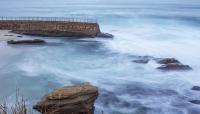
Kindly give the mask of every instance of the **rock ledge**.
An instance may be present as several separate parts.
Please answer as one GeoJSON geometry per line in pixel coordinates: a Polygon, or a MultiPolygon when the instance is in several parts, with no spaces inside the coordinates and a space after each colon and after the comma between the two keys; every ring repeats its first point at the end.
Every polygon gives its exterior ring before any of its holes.
{"type": "Polygon", "coordinates": [[[54,91],[47,95],[42,98],[33,108],[42,113],[43,114],[93,114],[94,110],[94,103],[97,98],[98,94],[98,88],[89,84],[79,84],[81,85],[69,86],[65,87],[56,89],[54,91]]]}

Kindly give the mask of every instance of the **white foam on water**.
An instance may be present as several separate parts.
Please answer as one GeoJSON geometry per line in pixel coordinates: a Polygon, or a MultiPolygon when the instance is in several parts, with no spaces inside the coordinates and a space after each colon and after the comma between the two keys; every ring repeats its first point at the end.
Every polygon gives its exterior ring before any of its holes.
{"type": "MultiPolygon", "coordinates": [[[[105,41],[105,47],[106,47],[112,51],[117,53],[134,55],[139,56],[151,56],[159,58],[168,58],[166,57],[176,58],[182,62],[183,64],[187,64],[194,68],[194,69],[193,73],[200,72],[199,67],[200,69],[199,58],[200,60],[200,55],[198,52],[200,48],[200,44],[199,46],[200,41],[200,37],[199,28],[192,26],[172,22],[168,24],[164,23],[163,25],[159,24],[145,23],[141,22],[139,23],[134,23],[138,25],[135,25],[135,26],[131,24],[127,27],[123,26],[124,27],[116,26],[115,25],[114,31],[112,25],[111,27],[107,27],[107,30],[115,35],[115,37],[113,40],[105,41]]],[[[196,80],[198,77],[198,75],[190,77],[193,74],[189,72],[190,76],[185,76],[191,78],[186,78],[189,80],[193,80],[195,84],[196,83],[200,83],[200,81],[196,80]]]]}

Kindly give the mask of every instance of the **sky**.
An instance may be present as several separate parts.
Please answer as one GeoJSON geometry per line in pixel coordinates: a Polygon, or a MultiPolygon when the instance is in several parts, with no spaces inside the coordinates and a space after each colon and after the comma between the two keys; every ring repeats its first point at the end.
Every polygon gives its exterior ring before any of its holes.
{"type": "MultiPolygon", "coordinates": [[[[82,3],[186,3],[195,4],[199,4],[200,2],[200,0],[17,0],[18,1],[30,2],[39,1],[44,1],[59,2],[67,2],[82,3]]],[[[15,1],[16,3],[16,0],[5,0],[0,0],[0,2],[7,1],[15,1]]]]}
{"type": "MultiPolygon", "coordinates": [[[[71,2],[80,3],[78,2],[85,3],[124,3],[122,4],[131,3],[180,3],[195,4],[200,4],[200,0],[60,0],[58,1],[60,2],[64,1],[65,2],[71,2]]],[[[57,1],[59,0],[48,0],[51,1],[57,1]]]]}
{"type": "MultiPolygon", "coordinates": [[[[95,2],[93,1],[100,2],[109,2],[124,3],[200,3],[200,0],[80,0],[83,1],[91,1],[95,2]]],[[[77,1],[79,0],[74,0],[77,1]]]]}
{"type": "Polygon", "coordinates": [[[12,4],[33,4],[31,5],[35,4],[37,5],[38,3],[41,4],[45,5],[47,3],[53,4],[57,3],[61,4],[74,3],[79,3],[83,4],[81,3],[88,4],[88,3],[95,4],[100,4],[98,5],[105,4],[160,4],[164,3],[171,4],[188,4],[199,5],[200,7],[200,0],[0,0],[0,4],[7,5],[5,6],[12,4]]]}

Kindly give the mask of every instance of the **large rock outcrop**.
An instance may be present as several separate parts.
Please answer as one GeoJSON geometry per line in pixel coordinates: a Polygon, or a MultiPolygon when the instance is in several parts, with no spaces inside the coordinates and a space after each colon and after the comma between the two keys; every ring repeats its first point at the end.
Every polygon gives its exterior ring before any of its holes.
{"type": "Polygon", "coordinates": [[[93,114],[94,110],[94,103],[97,98],[98,94],[98,88],[89,84],[79,84],[81,85],[69,86],[57,89],[54,90],[54,91],[47,95],[42,98],[33,108],[42,113],[43,114],[93,114]]]}

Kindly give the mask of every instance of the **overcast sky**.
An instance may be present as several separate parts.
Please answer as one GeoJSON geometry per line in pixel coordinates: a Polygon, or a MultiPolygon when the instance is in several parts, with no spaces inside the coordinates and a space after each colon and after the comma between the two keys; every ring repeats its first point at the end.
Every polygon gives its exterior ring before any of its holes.
{"type": "Polygon", "coordinates": [[[100,3],[107,4],[111,3],[112,5],[112,3],[121,4],[127,4],[142,3],[142,4],[145,3],[143,4],[156,3],[171,3],[186,4],[200,4],[200,0],[0,0],[0,3],[7,2],[22,2],[26,3],[24,2],[32,3],[39,2],[44,1],[42,2],[47,2],[52,3],[50,2],[57,3],[55,2],[62,3],[100,3]]]}
{"type": "MultiPolygon", "coordinates": [[[[88,3],[86,2],[95,3],[183,3],[196,4],[198,3],[199,5],[200,1],[200,0],[58,0],[60,1],[64,1],[67,2],[65,1],[73,2],[77,2],[75,3],[79,2],[88,3]]],[[[59,1],[57,0],[51,0],[54,1],[59,1]]]]}

